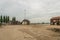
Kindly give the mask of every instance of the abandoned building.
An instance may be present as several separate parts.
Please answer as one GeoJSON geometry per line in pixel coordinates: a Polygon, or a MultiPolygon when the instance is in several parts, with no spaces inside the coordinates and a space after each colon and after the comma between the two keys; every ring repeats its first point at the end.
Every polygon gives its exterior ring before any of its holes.
{"type": "Polygon", "coordinates": [[[24,19],[21,23],[21,24],[28,25],[30,24],[30,21],[26,19],[24,19]]]}
{"type": "Polygon", "coordinates": [[[10,24],[13,25],[19,25],[22,24],[18,21],[10,21],[10,24]]]}
{"type": "Polygon", "coordinates": [[[19,20],[18,22],[14,16],[10,22],[10,24],[14,25],[18,25],[21,24],[19,20]]]}
{"type": "Polygon", "coordinates": [[[60,16],[56,16],[58,17],[52,17],[50,20],[50,24],[53,25],[60,25],[60,16]]]}

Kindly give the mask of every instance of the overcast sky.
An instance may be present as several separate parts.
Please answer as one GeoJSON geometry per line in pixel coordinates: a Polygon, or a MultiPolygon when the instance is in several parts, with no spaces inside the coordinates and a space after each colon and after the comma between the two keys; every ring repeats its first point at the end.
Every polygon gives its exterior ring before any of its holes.
{"type": "Polygon", "coordinates": [[[52,17],[56,16],[60,16],[60,0],[0,0],[0,16],[1,14],[4,15],[9,15],[10,17],[14,17],[14,16],[18,19],[16,20],[20,20],[20,21],[24,19],[24,13],[26,13],[26,18],[30,20],[32,22],[49,22],[49,19],[52,17]],[[27,11],[24,11],[25,10],[27,11]]]}

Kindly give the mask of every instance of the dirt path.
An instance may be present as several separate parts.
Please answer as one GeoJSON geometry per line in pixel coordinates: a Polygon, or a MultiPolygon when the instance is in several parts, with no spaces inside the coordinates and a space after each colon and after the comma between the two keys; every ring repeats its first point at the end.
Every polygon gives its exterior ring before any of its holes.
{"type": "Polygon", "coordinates": [[[53,28],[57,28],[55,27],[60,28],[60,26],[56,26],[44,25],[5,25],[7,26],[2,26],[4,27],[0,28],[0,40],[60,40],[60,38],[59,33],[56,33],[50,30],[47,29],[53,28]]]}

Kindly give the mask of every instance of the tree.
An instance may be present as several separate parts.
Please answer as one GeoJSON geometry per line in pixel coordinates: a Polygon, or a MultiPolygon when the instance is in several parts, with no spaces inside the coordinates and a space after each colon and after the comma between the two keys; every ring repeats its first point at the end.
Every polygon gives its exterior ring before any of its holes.
{"type": "Polygon", "coordinates": [[[13,16],[12,21],[16,21],[16,18],[14,17],[13,16]]]}
{"type": "Polygon", "coordinates": [[[0,17],[0,27],[2,24],[2,14],[0,17]]]}
{"type": "Polygon", "coordinates": [[[9,16],[8,17],[7,15],[5,20],[7,24],[9,21],[9,16]]]}
{"type": "Polygon", "coordinates": [[[14,16],[12,19],[12,24],[16,24],[16,18],[14,16]]]}
{"type": "Polygon", "coordinates": [[[0,17],[0,24],[1,22],[1,15],[0,17]]]}
{"type": "Polygon", "coordinates": [[[9,16],[7,16],[7,20],[9,23],[10,19],[9,16]]]}
{"type": "Polygon", "coordinates": [[[2,15],[1,16],[1,25],[3,21],[2,15]]]}
{"type": "Polygon", "coordinates": [[[0,23],[1,25],[3,21],[3,23],[8,23],[9,21],[9,16],[2,16],[1,14],[0,19],[0,23]]]}
{"type": "Polygon", "coordinates": [[[7,17],[3,16],[3,22],[6,23],[6,18],[7,17]]]}

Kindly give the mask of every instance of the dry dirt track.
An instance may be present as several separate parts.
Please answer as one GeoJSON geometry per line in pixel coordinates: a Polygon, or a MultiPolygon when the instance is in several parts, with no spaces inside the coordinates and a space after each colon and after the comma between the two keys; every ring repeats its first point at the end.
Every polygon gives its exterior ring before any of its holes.
{"type": "Polygon", "coordinates": [[[60,40],[60,33],[58,33],[47,29],[54,28],[60,28],[60,26],[56,26],[55,24],[55,26],[51,25],[5,25],[4,27],[3,25],[1,29],[0,27],[0,40],[60,40]]]}

